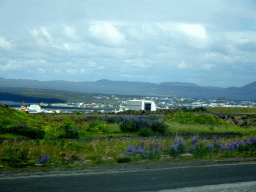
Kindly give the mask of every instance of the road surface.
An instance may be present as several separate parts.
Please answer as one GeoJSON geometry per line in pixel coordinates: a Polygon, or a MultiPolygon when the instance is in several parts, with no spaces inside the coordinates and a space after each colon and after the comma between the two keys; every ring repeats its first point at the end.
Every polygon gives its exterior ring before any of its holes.
{"type": "Polygon", "coordinates": [[[144,169],[130,169],[114,171],[115,170],[107,170],[99,172],[71,172],[54,174],[54,172],[50,174],[32,174],[25,176],[20,176],[14,177],[8,176],[0,178],[0,192],[12,192],[16,191],[23,192],[27,192],[31,191],[36,192],[42,191],[53,192],[67,191],[78,192],[99,192],[122,191],[148,191],[171,192],[176,191],[180,192],[199,191],[234,191],[256,191],[256,165],[255,161],[250,163],[218,164],[195,166],[191,165],[187,166],[165,167],[144,169]]]}

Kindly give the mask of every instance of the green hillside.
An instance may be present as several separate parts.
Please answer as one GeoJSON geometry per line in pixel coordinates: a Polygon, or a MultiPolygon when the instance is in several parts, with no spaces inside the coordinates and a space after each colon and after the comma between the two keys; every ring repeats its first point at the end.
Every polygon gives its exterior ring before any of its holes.
{"type": "Polygon", "coordinates": [[[1,115],[0,124],[0,134],[9,134],[22,135],[31,138],[43,138],[44,134],[44,131],[42,130],[42,126],[46,125],[47,123],[41,120],[36,119],[24,112],[20,111],[18,111],[9,107],[10,106],[0,104],[0,117],[1,115]]]}

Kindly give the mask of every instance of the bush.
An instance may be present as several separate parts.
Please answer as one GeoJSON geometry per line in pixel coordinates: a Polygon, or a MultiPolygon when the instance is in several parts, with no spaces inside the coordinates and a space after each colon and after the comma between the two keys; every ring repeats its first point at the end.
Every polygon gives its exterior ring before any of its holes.
{"type": "Polygon", "coordinates": [[[44,126],[43,125],[43,129],[46,133],[44,139],[55,139],[59,137],[64,130],[61,131],[61,129],[63,129],[60,124],[55,123],[53,124],[48,125],[44,126]]]}
{"type": "Polygon", "coordinates": [[[99,124],[99,130],[103,132],[109,132],[109,128],[106,123],[107,122],[103,122],[100,126],[99,124]]]}
{"type": "Polygon", "coordinates": [[[197,107],[192,110],[194,112],[206,112],[207,110],[207,108],[203,107],[197,107]]]}
{"type": "Polygon", "coordinates": [[[6,128],[0,127],[0,133],[4,134],[5,133],[12,133],[20,135],[26,136],[32,139],[43,139],[45,134],[45,131],[44,130],[31,128],[25,125],[18,125],[10,128],[6,128]]]}
{"type": "Polygon", "coordinates": [[[130,157],[126,156],[124,157],[119,157],[117,160],[118,163],[128,163],[132,161],[132,159],[130,157]]]}
{"type": "Polygon", "coordinates": [[[90,124],[89,129],[88,127],[87,131],[92,132],[99,132],[99,130],[100,122],[96,121],[95,123],[90,124]]]}
{"type": "MultiPolygon", "coordinates": [[[[153,122],[149,119],[145,119],[145,117],[141,117],[137,118],[129,119],[124,119],[120,124],[120,129],[124,132],[134,132],[139,131],[139,135],[142,136],[148,136],[153,134],[154,133],[165,134],[167,131],[168,126],[163,122],[159,122],[158,120],[154,120],[153,122]]],[[[159,118],[155,116],[156,117],[150,116],[153,118],[159,118]]]]}
{"type": "Polygon", "coordinates": [[[91,124],[90,125],[88,129],[87,130],[87,131],[92,132],[98,132],[100,131],[105,132],[109,132],[109,128],[106,123],[106,122],[101,123],[99,120],[99,118],[97,118],[95,122],[91,124]]]}
{"type": "Polygon", "coordinates": [[[65,133],[60,135],[58,138],[64,138],[75,139],[79,139],[79,131],[78,129],[74,127],[74,122],[70,120],[66,120],[68,121],[65,121],[64,125],[60,126],[61,129],[64,129],[65,133]]]}
{"type": "Polygon", "coordinates": [[[121,123],[122,119],[122,117],[114,116],[110,116],[112,117],[108,117],[107,120],[108,123],[114,123],[118,124],[121,123]]]}
{"type": "Polygon", "coordinates": [[[139,136],[147,137],[155,133],[149,128],[143,128],[139,130],[139,136]]]}
{"type": "Polygon", "coordinates": [[[179,112],[177,113],[168,115],[168,116],[166,119],[169,121],[176,122],[184,124],[212,124],[210,125],[217,124],[226,124],[224,121],[217,117],[212,114],[208,114],[204,113],[204,114],[197,113],[197,114],[189,112],[179,112]]]}
{"type": "Polygon", "coordinates": [[[119,126],[120,126],[120,129],[124,132],[134,132],[138,131],[138,127],[136,127],[136,124],[134,120],[130,119],[126,119],[122,121],[119,126]]]}
{"type": "Polygon", "coordinates": [[[153,131],[161,134],[165,134],[168,128],[168,126],[163,122],[164,121],[160,122],[156,120],[155,119],[151,125],[152,132],[153,131]]]}

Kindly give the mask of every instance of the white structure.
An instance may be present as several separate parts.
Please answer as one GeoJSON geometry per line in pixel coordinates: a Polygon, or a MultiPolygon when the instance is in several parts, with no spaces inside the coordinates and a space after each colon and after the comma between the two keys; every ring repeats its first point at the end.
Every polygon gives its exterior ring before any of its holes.
{"type": "Polygon", "coordinates": [[[124,106],[118,106],[120,107],[119,110],[116,110],[116,108],[113,112],[115,113],[122,112],[130,109],[124,106]]]}
{"type": "Polygon", "coordinates": [[[143,100],[128,100],[127,103],[127,107],[129,110],[133,110],[140,111],[138,110],[152,111],[156,111],[156,106],[154,102],[155,101],[143,100]]]}
{"type": "Polygon", "coordinates": [[[31,113],[39,113],[45,111],[42,109],[41,108],[39,105],[30,105],[30,107],[28,107],[28,112],[31,113]]]}

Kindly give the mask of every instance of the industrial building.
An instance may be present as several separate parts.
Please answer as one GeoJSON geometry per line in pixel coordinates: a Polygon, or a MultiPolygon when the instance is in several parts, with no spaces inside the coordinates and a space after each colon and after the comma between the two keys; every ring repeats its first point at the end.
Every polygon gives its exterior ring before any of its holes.
{"type": "Polygon", "coordinates": [[[155,101],[143,100],[128,100],[127,103],[126,107],[130,110],[134,110],[138,111],[142,110],[149,111],[156,111],[156,106],[154,102],[155,101]]]}

